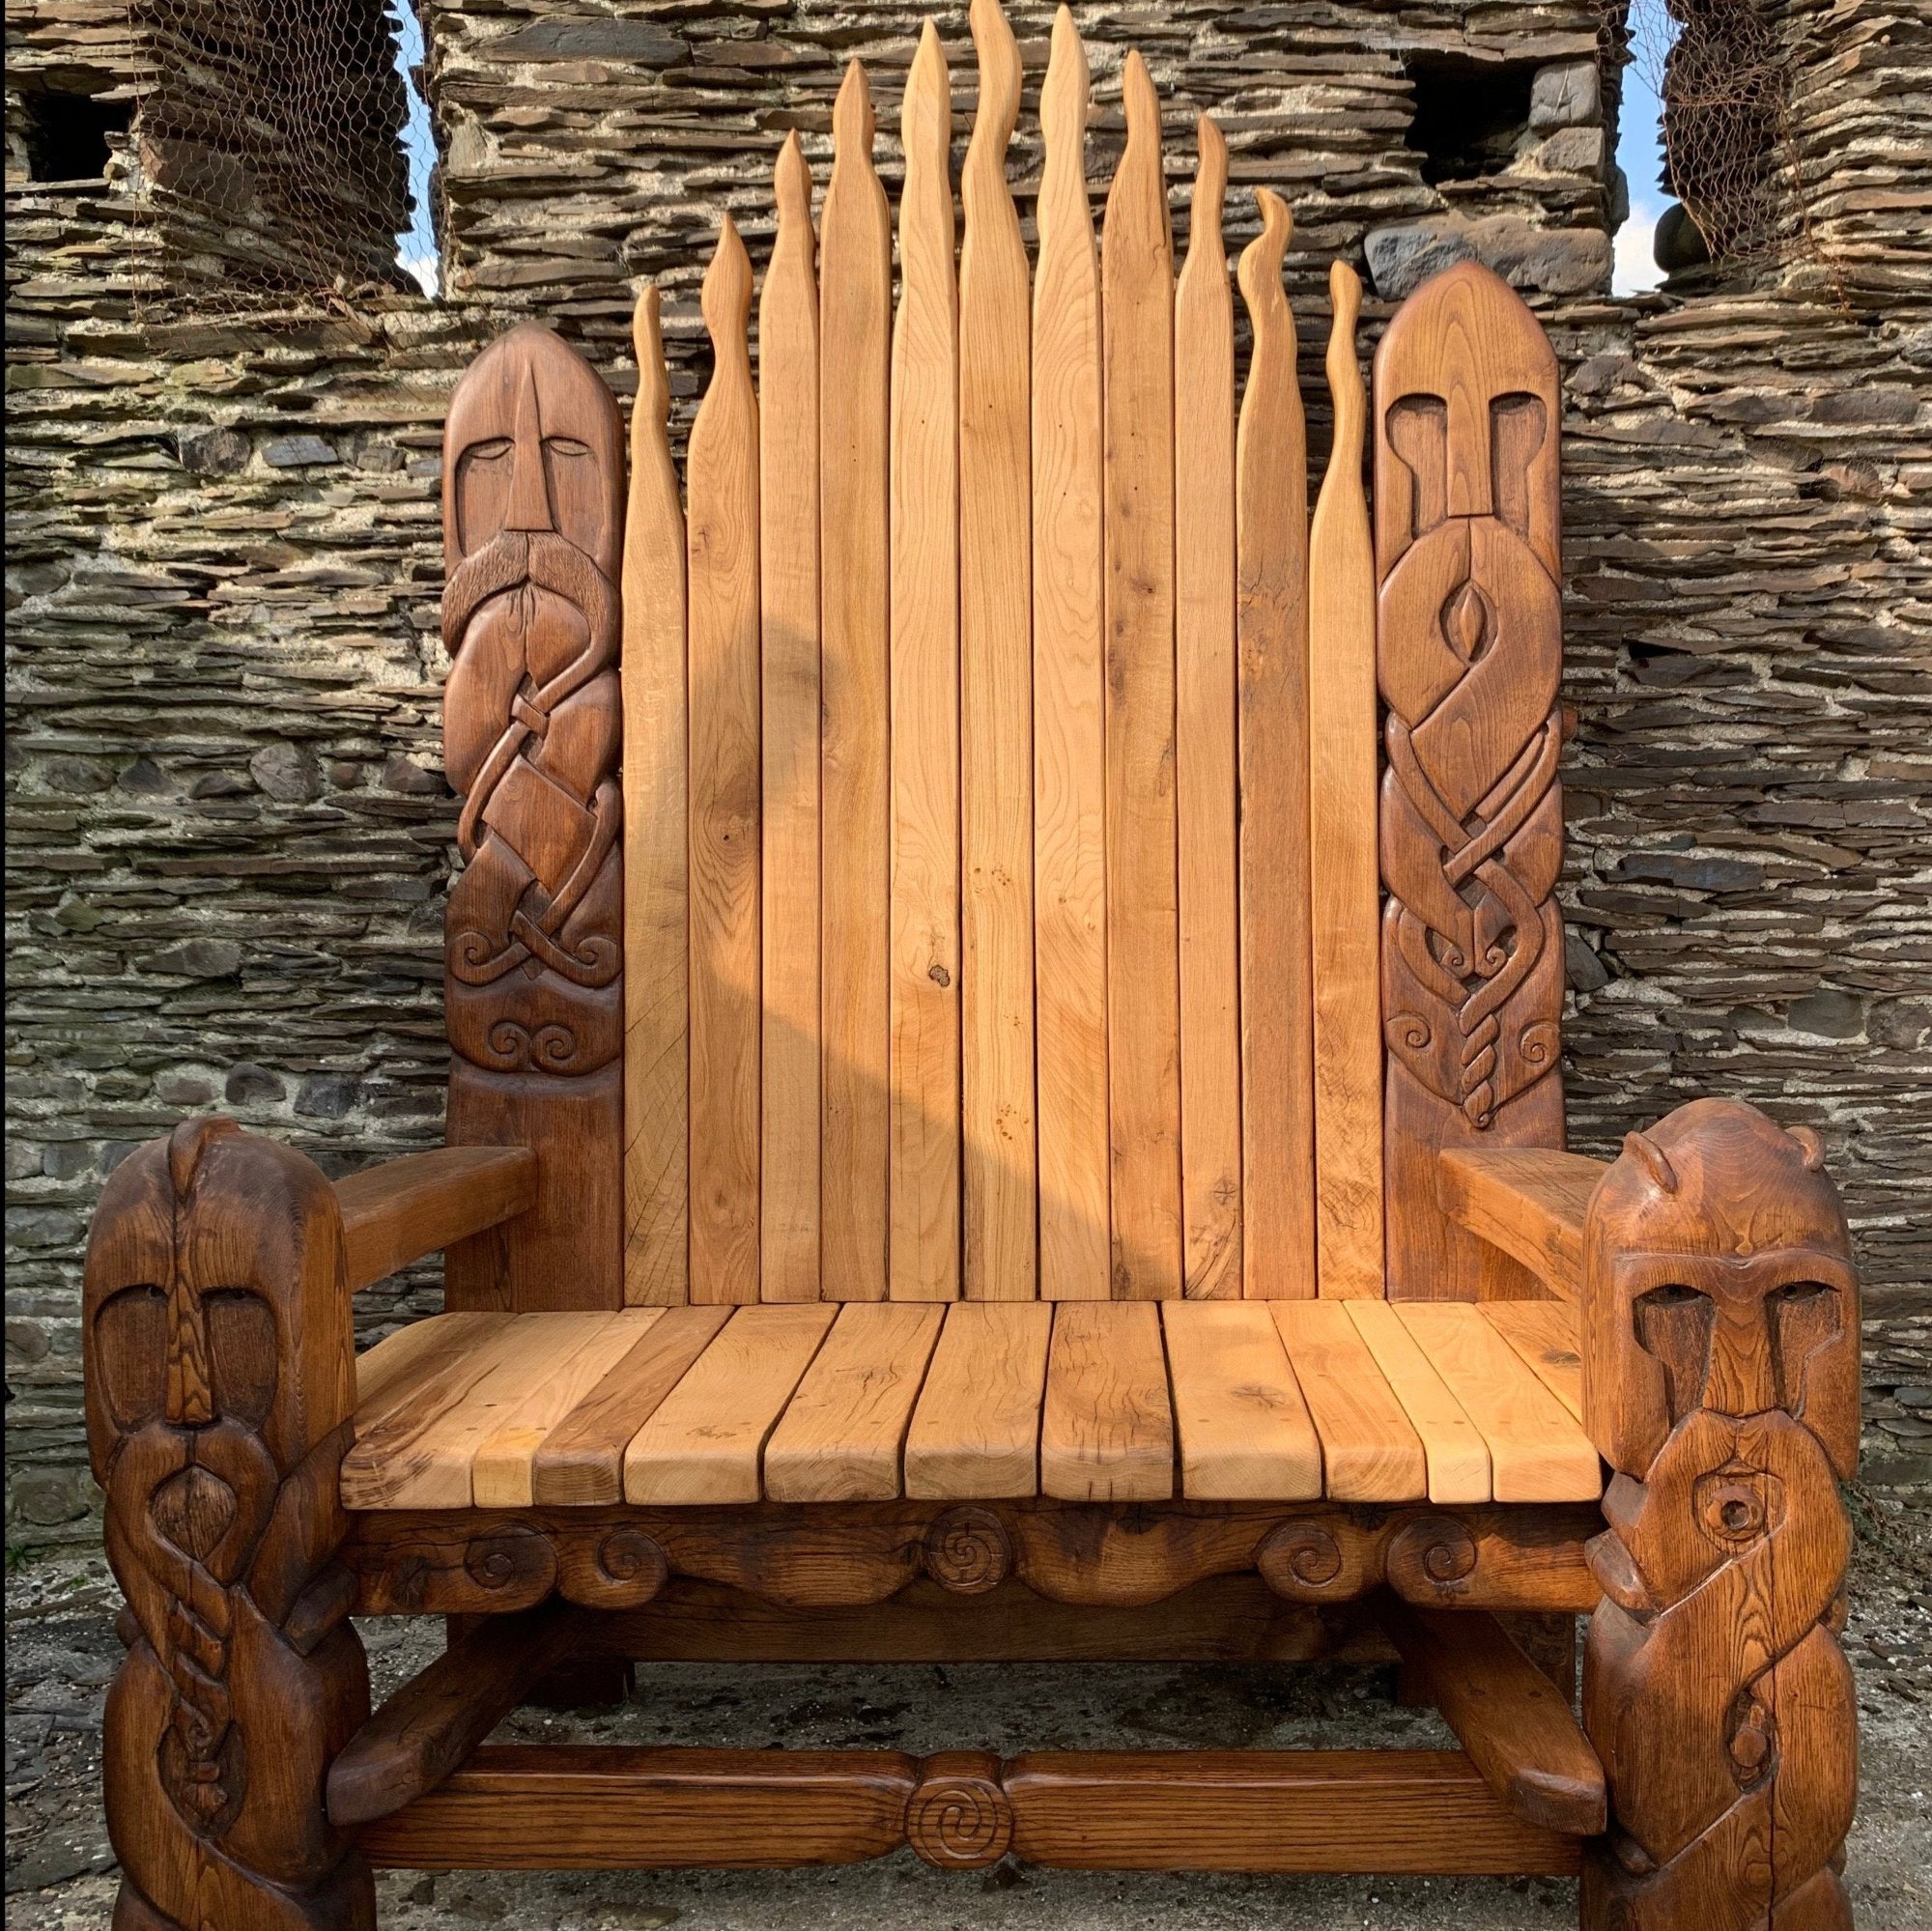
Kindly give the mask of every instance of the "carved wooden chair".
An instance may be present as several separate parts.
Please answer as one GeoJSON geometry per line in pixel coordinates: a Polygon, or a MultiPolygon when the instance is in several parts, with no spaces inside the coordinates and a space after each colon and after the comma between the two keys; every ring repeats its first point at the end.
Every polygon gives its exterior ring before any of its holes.
{"type": "Polygon", "coordinates": [[[1186,257],[1176,279],[1155,94],[1137,56],[1124,70],[1126,139],[1095,246],[1084,163],[1089,71],[1064,10],[1044,81],[1037,253],[1030,264],[1005,172],[1021,66],[995,0],[975,0],[980,76],[955,261],[948,66],[929,24],[905,87],[896,273],[864,71],[847,73],[818,227],[796,136],[777,158],[778,224],[750,357],[751,263],[727,223],[703,283],[715,364],[677,476],[654,294],[639,303],[630,456],[611,393],[557,336],[526,325],[480,355],[448,412],[446,765],[464,801],[447,926],[448,1147],[331,1183],[298,1152],[202,1119],[127,1159],[96,1216],[86,1284],[87,1414],[129,1652],[107,1705],[105,1776],[126,1931],[342,1931],[373,1922],[372,1867],[834,1863],[911,1847],[930,1863],[1570,1874],[1598,1931],[1849,1924],[1838,1870],[1854,1800],[1854,1694],[1838,1643],[1858,1413],[1858,1311],[1843,1217],[1811,1135],[1722,1099],[1685,1105],[1608,1165],[1561,1151],[1559,373],[1531,312],[1483,268],[1456,266],[1403,304],[1361,384],[1354,273],[1331,270],[1333,446],[1311,523],[1280,199],[1237,269],[1254,340],[1237,406],[1221,135],[1202,120],[1186,257]],[[488,1732],[532,1695],[616,1693],[632,1660],[1300,1659],[1394,1655],[1462,1741],[1453,1752],[810,1752],[491,1746],[488,1732]],[[353,1358],[350,1294],[441,1249],[448,1310],[353,1358]],[[373,1714],[354,1612],[448,1616],[446,1653],[373,1714]],[[1576,1615],[1591,1610],[1579,1727],[1569,1702],[1576,1615]]]}

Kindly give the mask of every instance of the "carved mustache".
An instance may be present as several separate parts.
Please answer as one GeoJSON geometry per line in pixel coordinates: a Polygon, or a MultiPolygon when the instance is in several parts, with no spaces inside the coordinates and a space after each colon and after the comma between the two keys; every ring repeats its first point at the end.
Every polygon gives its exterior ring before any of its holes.
{"type": "Polygon", "coordinates": [[[594,648],[601,658],[603,645],[614,642],[618,625],[617,590],[590,554],[556,533],[504,529],[458,563],[447,582],[442,604],[442,634],[446,650],[454,655],[470,621],[485,602],[527,583],[558,595],[584,615],[594,648]]]}

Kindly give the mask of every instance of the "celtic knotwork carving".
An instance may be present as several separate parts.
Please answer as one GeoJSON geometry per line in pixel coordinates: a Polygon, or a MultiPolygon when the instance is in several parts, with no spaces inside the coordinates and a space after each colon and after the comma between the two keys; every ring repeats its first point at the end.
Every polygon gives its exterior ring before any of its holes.
{"type": "Polygon", "coordinates": [[[91,1458],[106,1495],[105,1544],[128,1603],[120,1627],[128,1654],[107,1701],[103,1770],[109,1817],[126,1887],[117,1918],[166,1927],[246,1922],[280,1931],[351,1931],[374,1918],[368,1869],[327,1825],[321,1799],[325,1766],[368,1710],[362,1647],[345,1619],[354,1592],[330,1561],[346,1528],[336,1487],[348,1432],[352,1352],[338,1208],[325,1177],[299,1156],[205,1119],[133,1153],[110,1181],[90,1240],[84,1330],[91,1458]]]}
{"type": "Polygon", "coordinates": [[[1600,1931],[1659,1931],[1695,1919],[1717,1931],[1771,1924],[1851,1925],[1837,1868],[1856,1786],[1856,1710],[1851,1678],[1837,1640],[1850,1533],[1836,1485],[1856,1460],[1858,1308],[1841,1213],[1811,1139],[1793,1136],[1746,1105],[1706,1100],[1679,1110],[1649,1135],[1634,1135],[1593,1201],[1585,1238],[1585,1412],[1600,1447],[1619,1470],[1604,1501],[1608,1529],[1588,1550],[1606,1599],[1593,1620],[1585,1660],[1584,1718],[1609,1772],[1615,1830],[1586,1870],[1584,1922],[1600,1931]]]}
{"type": "Polygon", "coordinates": [[[962,1594],[980,1594],[998,1587],[1011,1572],[1013,1552],[1009,1535],[1000,1516],[990,1509],[970,1505],[951,1508],[936,1518],[926,1531],[921,1554],[925,1574],[948,1590],[962,1594]]]}
{"type": "Polygon", "coordinates": [[[1011,1803],[999,1779],[999,1759],[983,1752],[943,1752],[923,1762],[921,1780],[908,1802],[905,1830],[908,1843],[923,1861],[941,1868],[965,1869],[996,1864],[1010,1846],[1013,1827],[1011,1803]]]}

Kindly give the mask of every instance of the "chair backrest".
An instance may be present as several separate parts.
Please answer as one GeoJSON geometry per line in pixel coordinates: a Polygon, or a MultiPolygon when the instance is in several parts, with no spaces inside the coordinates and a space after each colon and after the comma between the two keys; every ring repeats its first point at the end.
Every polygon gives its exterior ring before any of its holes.
{"type": "Polygon", "coordinates": [[[1005,167],[1021,96],[1018,50],[996,0],[973,0],[980,90],[954,219],[949,68],[929,22],[905,84],[896,270],[865,71],[846,71],[816,234],[810,173],[794,134],[776,161],[777,229],[750,351],[753,267],[727,220],[702,285],[715,364],[677,476],[654,290],[639,301],[627,508],[617,414],[604,386],[555,335],[526,324],[485,351],[457,392],[446,440],[448,771],[467,803],[450,918],[451,1138],[536,1145],[541,1206],[504,1236],[451,1251],[451,1306],[897,1299],[1478,1294],[1497,1277],[1435,1207],[1435,1150],[1446,1144],[1561,1144],[1555,1036],[1561,979],[1555,364],[1539,327],[1507,287],[1471,263],[1435,278],[1390,324],[1377,359],[1377,530],[1368,519],[1355,273],[1331,270],[1333,443],[1311,524],[1294,325],[1281,283],[1290,212],[1268,190],[1236,277],[1254,339],[1237,403],[1234,298],[1220,229],[1228,149],[1202,118],[1186,250],[1177,278],[1155,93],[1138,54],[1123,71],[1126,139],[1096,239],[1085,172],[1088,61],[1063,8],[1040,98],[1044,158],[1031,264],[1005,167]]]}

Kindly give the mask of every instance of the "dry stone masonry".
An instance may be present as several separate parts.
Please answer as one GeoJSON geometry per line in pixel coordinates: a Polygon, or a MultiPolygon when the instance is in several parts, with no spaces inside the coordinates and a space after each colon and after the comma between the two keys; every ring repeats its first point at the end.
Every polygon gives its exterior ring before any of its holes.
{"type": "MultiPolygon", "coordinates": [[[[628,316],[639,277],[661,278],[681,408],[704,375],[696,281],[726,210],[762,262],[778,141],[796,127],[823,185],[833,91],[851,55],[871,69],[887,166],[919,9],[803,0],[422,0],[445,291],[434,302],[360,274],[298,306],[183,273],[221,234],[161,222],[139,114],[144,49],[125,0],[8,0],[8,1540],[19,1544],[91,1534],[79,1408],[77,1260],[99,1179],[132,1143],[216,1107],[291,1139],[338,1170],[439,1138],[446,1054],[440,1012],[440,914],[456,814],[440,768],[438,438],[456,371],[507,319],[552,316],[629,396],[628,316]],[[100,173],[53,180],[47,161],[79,153],[100,173]]],[[[1932,277],[1919,230],[1932,183],[1932,28],[1907,0],[1780,0],[1762,9],[1787,58],[1788,142],[1798,163],[1778,260],[1694,270],[1656,297],[1610,298],[1617,16],[1598,0],[1483,5],[1174,0],[1076,9],[1094,60],[1099,148],[1119,143],[1119,60],[1137,43],[1179,110],[1215,112],[1230,139],[1235,184],[1279,186],[1297,213],[1292,269],[1318,465],[1328,256],[1366,267],[1377,324],[1423,274],[1468,252],[1500,267],[1547,319],[1565,360],[1571,839],[1567,1073],[1576,1144],[1596,1153],[1697,1092],[1732,1093],[1821,1130],[1847,1193],[1867,1288],[1868,1475],[1897,1485],[1932,1473],[1932,277]]],[[[360,1297],[367,1334],[437,1304],[433,1267],[360,1297]]],[[[963,11],[944,19],[962,142],[974,77],[963,11]]],[[[1010,9],[1037,90],[1051,9],[1024,0],[1010,9]]],[[[1165,132],[1173,176],[1192,175],[1192,125],[1177,110],[1165,132]]],[[[398,227],[394,177],[376,169],[369,215],[398,227]]],[[[1021,148],[1014,171],[1025,213],[1038,157],[1021,148]]]]}

